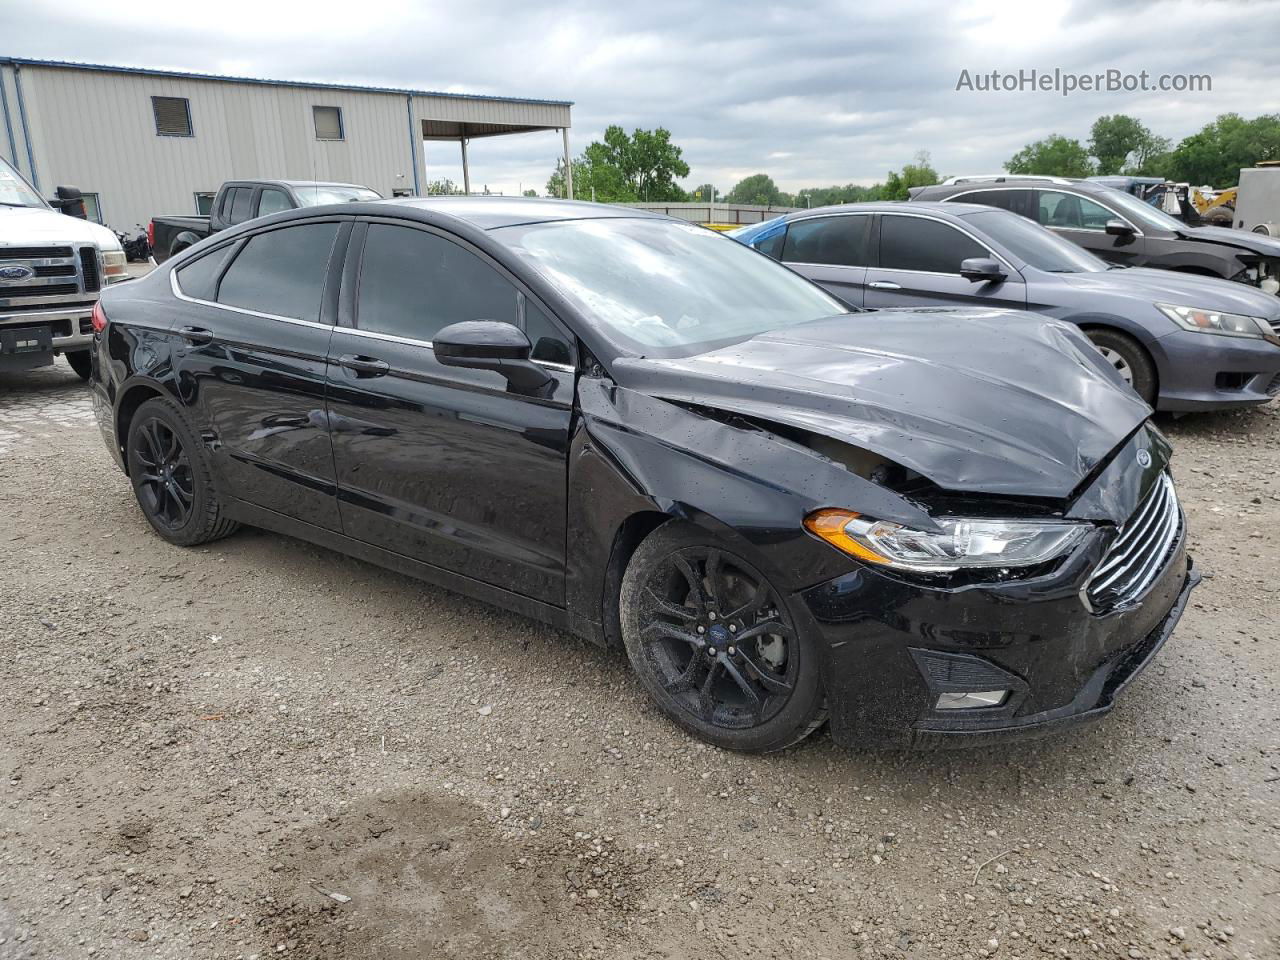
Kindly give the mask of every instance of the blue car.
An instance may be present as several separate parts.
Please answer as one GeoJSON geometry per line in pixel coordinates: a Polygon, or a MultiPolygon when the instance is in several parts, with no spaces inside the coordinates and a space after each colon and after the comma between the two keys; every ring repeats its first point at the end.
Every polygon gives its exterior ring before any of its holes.
{"type": "Polygon", "coordinates": [[[1155,409],[1169,411],[1192,411],[1263,404],[1280,392],[1280,299],[1243,283],[1164,270],[1113,265],[1020,215],[984,205],[917,201],[853,204],[805,210],[729,232],[730,236],[782,262],[857,308],[998,306],[1035,312],[1077,324],[1120,374],[1155,409]]]}

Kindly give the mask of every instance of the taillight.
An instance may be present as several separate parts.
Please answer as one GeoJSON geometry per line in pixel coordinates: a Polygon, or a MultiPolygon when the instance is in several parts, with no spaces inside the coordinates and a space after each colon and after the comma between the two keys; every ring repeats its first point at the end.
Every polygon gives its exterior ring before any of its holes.
{"type": "Polygon", "coordinates": [[[154,248],[155,242],[155,228],[154,221],[149,221],[146,230],[148,246],[154,248]]]}
{"type": "Polygon", "coordinates": [[[92,328],[95,333],[101,333],[105,328],[107,324],[107,318],[99,300],[93,307],[91,320],[92,328]]]}

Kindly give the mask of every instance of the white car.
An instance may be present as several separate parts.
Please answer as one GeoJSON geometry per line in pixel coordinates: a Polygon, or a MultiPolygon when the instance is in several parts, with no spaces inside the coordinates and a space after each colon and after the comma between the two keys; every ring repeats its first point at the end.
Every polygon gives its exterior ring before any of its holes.
{"type": "MultiPolygon", "coordinates": [[[[64,354],[75,372],[87,380],[90,370],[89,347],[93,339],[92,312],[100,291],[108,283],[128,279],[126,256],[115,234],[105,227],[55,209],[7,162],[0,157],[0,373],[49,365],[57,354],[64,354]]],[[[65,209],[82,209],[78,189],[59,186],[56,204],[65,209]]]]}

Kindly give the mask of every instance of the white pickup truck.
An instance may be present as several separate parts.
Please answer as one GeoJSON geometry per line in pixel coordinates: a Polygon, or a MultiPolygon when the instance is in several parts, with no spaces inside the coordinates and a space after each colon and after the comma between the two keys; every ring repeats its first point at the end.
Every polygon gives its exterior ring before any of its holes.
{"type": "Polygon", "coordinates": [[[92,311],[103,285],[127,278],[126,257],[116,236],[107,228],[78,217],[73,212],[84,210],[78,189],[59,186],[56,200],[47,203],[13,166],[0,157],[0,374],[51,364],[56,354],[64,354],[73,370],[83,378],[89,378],[89,347],[92,341],[92,311]]]}

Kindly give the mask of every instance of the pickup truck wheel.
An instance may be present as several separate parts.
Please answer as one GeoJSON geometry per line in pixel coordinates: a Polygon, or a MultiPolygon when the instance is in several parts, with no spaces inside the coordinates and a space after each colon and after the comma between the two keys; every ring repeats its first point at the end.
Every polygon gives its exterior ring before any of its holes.
{"type": "Polygon", "coordinates": [[[682,728],[719,747],[746,752],[765,752],[783,749],[805,738],[827,720],[826,699],[820,676],[820,656],[812,639],[799,630],[787,599],[758,569],[698,528],[673,520],[658,528],[639,546],[629,562],[621,584],[620,609],[623,638],[631,665],[658,708],[682,728]]]}
{"type": "Polygon", "coordinates": [[[1149,404],[1154,408],[1157,398],[1157,381],[1155,368],[1145,349],[1134,339],[1118,331],[1100,328],[1083,331],[1089,339],[1126,382],[1149,404]]]}
{"type": "Polygon", "coordinates": [[[70,367],[81,379],[86,381],[89,379],[91,371],[91,360],[90,351],[86,350],[74,351],[65,353],[65,357],[70,367]]]}
{"type": "Polygon", "coordinates": [[[204,448],[177,405],[168,399],[158,397],[141,404],[130,422],[126,447],[128,471],[136,497],[144,515],[155,531],[166,540],[180,546],[198,545],[225,537],[237,529],[238,523],[224,517],[204,448]]]}

